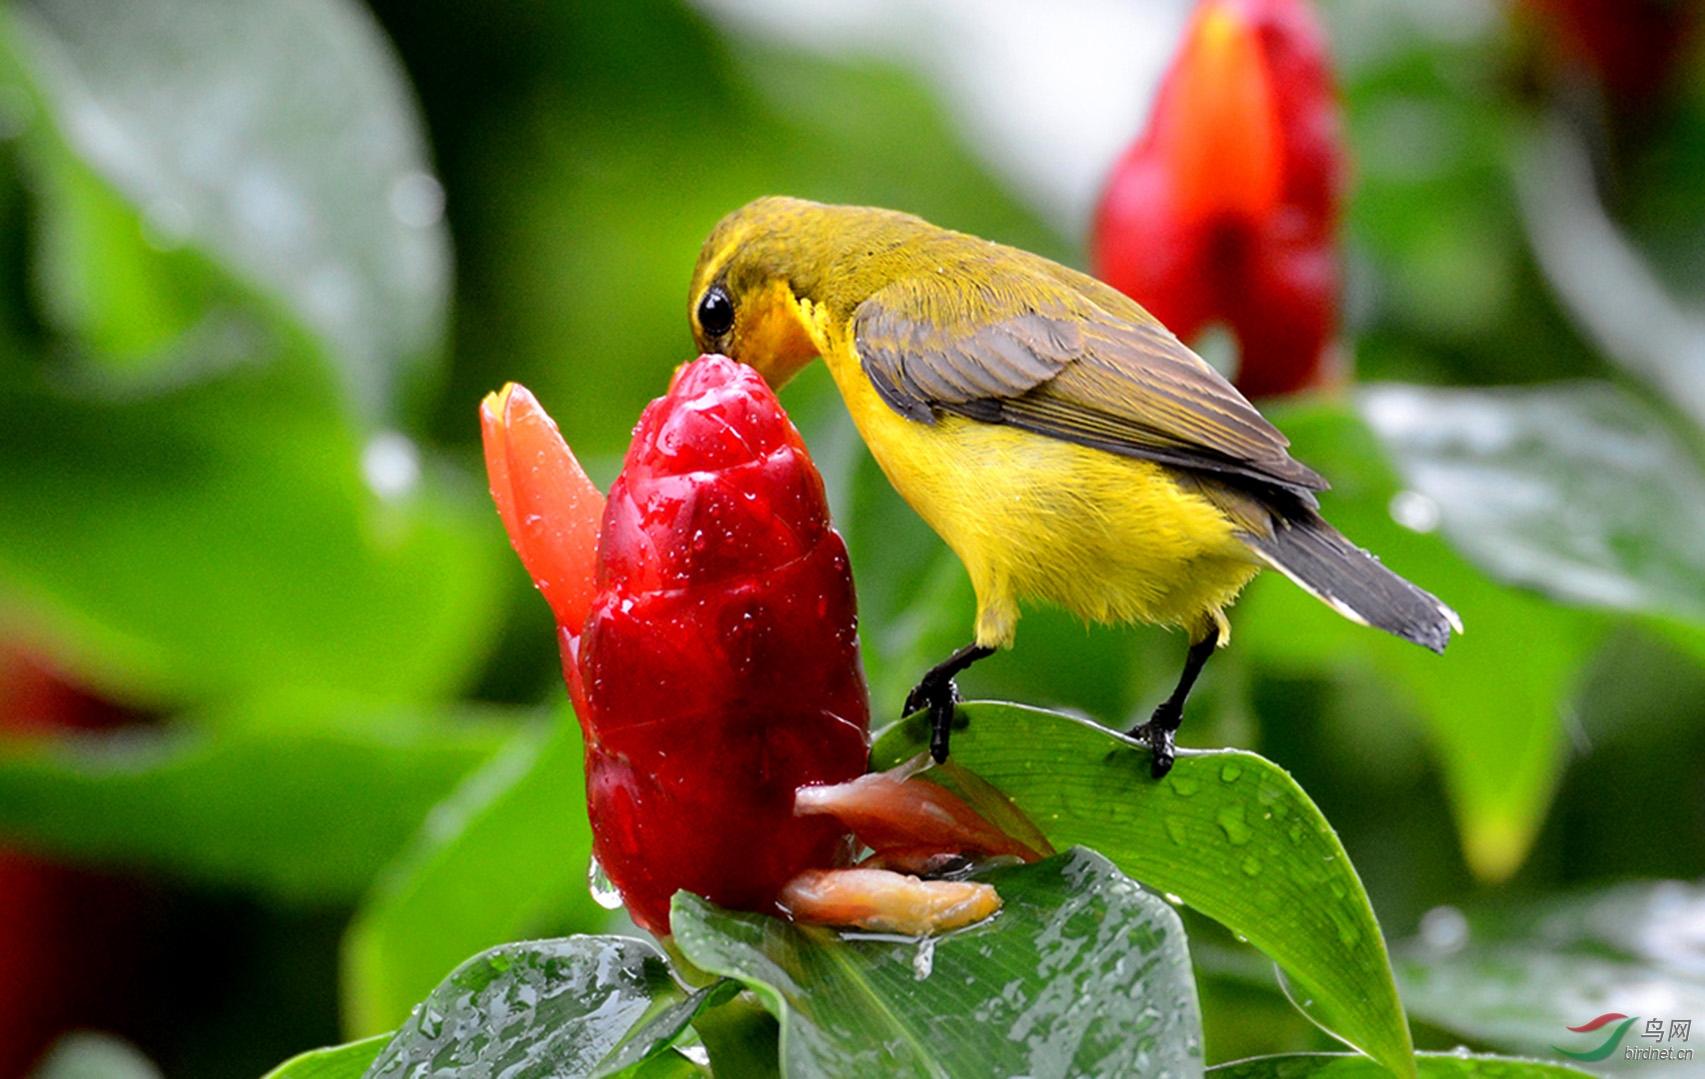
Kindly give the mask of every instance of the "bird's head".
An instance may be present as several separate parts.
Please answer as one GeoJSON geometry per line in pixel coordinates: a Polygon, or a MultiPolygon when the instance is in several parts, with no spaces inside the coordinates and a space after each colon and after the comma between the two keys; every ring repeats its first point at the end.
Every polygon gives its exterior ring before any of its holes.
{"type": "Polygon", "coordinates": [[[721,353],[754,367],[772,388],[778,389],[820,351],[807,325],[808,314],[801,301],[809,297],[820,268],[811,265],[812,235],[825,224],[823,214],[830,208],[793,198],[769,197],[756,200],[723,218],[705,241],[691,281],[689,319],[700,351],[721,353]]]}

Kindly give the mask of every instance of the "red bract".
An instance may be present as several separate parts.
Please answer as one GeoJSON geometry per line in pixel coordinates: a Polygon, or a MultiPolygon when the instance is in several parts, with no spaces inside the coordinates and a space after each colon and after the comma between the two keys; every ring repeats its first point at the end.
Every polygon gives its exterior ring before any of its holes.
{"type": "Polygon", "coordinates": [[[1224,324],[1238,339],[1242,358],[1235,382],[1250,397],[1290,392],[1330,382],[1341,283],[1336,246],[1345,158],[1336,99],[1323,35],[1303,0],[1201,0],[1156,99],[1148,128],[1116,163],[1095,216],[1091,254],[1096,275],[1135,299],[1187,342],[1212,324],[1224,324]]]}
{"type": "Polygon", "coordinates": [[[799,786],[843,782],[864,773],[868,746],[868,705],[857,651],[854,595],[844,544],[830,528],[822,483],[797,434],[767,386],[751,369],[713,355],[681,368],[667,395],[648,406],[605,506],[536,402],[518,386],[486,399],[482,414],[493,493],[519,554],[551,603],[561,628],[564,664],[586,742],[587,786],[595,855],[641,927],[667,934],[669,897],[684,888],[730,908],[770,910],[783,883],[805,868],[834,866],[845,858],[846,828],[831,818],[794,816],[794,792],[799,786]]]}

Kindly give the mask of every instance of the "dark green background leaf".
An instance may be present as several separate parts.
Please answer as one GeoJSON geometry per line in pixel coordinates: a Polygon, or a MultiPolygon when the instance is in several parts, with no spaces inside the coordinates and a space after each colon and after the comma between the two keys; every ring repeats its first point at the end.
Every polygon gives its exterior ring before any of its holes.
{"type": "MultiPolygon", "coordinates": [[[[1397,949],[1397,967],[1405,999],[1417,1018],[1481,1044],[1538,1056],[1555,1057],[1555,1046],[1581,1051],[1595,1047],[1613,1028],[1586,1035],[1566,1031],[1608,1011],[1663,1021],[1666,1035],[1670,1019],[1693,1020],[1705,1011],[1705,885],[1666,881],[1627,883],[1582,894],[1537,901],[1488,904],[1465,911],[1438,907],[1423,920],[1420,935],[1397,949]]],[[[1630,1073],[1680,1077],[1697,1073],[1698,1061],[1638,1060],[1620,1064],[1630,1073]]],[[[1625,1044],[1660,1048],[1669,1044],[1642,1041],[1639,1026],[1626,1037],[1625,1044]]]]}
{"type": "Polygon", "coordinates": [[[1674,435],[1661,415],[1612,383],[1578,382],[1497,389],[1453,389],[1387,385],[1368,386],[1357,393],[1358,411],[1382,441],[1411,494],[1431,502],[1414,512],[1433,513],[1454,547],[1495,579],[1540,591],[1572,604],[1672,615],[1705,623],[1705,549],[1696,538],[1705,533],[1705,482],[1694,454],[1674,435]]]}
{"type": "Polygon", "coordinates": [[[347,1031],[359,1035],[397,1027],[415,1004],[455,966],[474,952],[557,925],[594,925],[602,913],[587,894],[591,836],[587,819],[579,732],[571,714],[562,713],[550,724],[518,733],[503,750],[465,778],[450,796],[433,808],[412,844],[379,880],[347,932],[344,950],[344,1022],[347,1031]]]}
{"type": "Polygon", "coordinates": [[[354,711],[330,719],[269,714],[206,724],[203,728],[32,741],[0,740],[0,830],[13,842],[69,858],[159,869],[192,880],[258,889],[287,902],[346,901],[357,896],[409,839],[428,810],[501,746],[505,730],[495,724],[460,722],[408,714],[354,711]]]}

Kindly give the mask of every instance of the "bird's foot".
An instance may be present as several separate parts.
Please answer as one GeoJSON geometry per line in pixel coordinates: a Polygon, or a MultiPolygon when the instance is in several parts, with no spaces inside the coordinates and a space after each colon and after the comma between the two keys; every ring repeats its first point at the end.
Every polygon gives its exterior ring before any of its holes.
{"type": "Polygon", "coordinates": [[[1127,732],[1128,736],[1148,744],[1152,751],[1151,776],[1157,780],[1165,777],[1172,768],[1175,758],[1175,736],[1182,719],[1182,708],[1168,699],[1158,707],[1148,722],[1135,726],[1127,732]]]}
{"type": "Polygon", "coordinates": [[[961,700],[952,674],[939,669],[929,671],[908,694],[903,709],[903,715],[910,715],[922,709],[928,708],[930,723],[930,755],[937,764],[947,760],[950,735],[956,704],[961,700]]]}

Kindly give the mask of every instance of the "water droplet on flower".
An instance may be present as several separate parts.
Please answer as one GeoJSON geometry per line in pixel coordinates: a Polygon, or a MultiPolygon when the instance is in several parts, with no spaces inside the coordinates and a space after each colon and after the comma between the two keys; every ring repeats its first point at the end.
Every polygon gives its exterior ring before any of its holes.
{"type": "Polygon", "coordinates": [[[615,910],[623,907],[623,900],[619,891],[610,880],[597,860],[593,858],[590,862],[588,876],[588,888],[593,900],[604,909],[615,910]]]}

